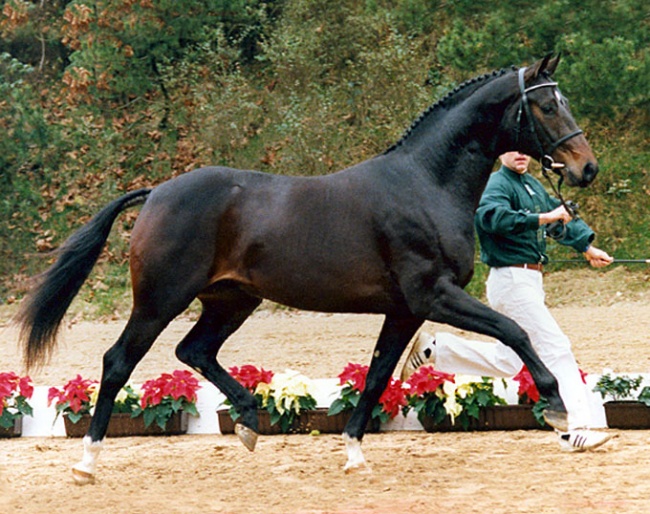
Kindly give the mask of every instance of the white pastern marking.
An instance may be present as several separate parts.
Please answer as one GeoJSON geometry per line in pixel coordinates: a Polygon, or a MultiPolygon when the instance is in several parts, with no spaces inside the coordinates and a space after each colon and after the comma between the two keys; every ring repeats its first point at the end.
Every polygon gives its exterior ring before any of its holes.
{"type": "Polygon", "coordinates": [[[343,433],[343,438],[346,448],[348,459],[344,469],[346,471],[354,468],[365,467],[366,462],[361,449],[361,442],[356,438],[350,437],[347,433],[343,433]]]}
{"type": "Polygon", "coordinates": [[[83,439],[83,459],[72,468],[74,469],[90,475],[95,475],[97,463],[97,459],[103,447],[103,441],[92,442],[90,436],[85,436],[83,439]]]}

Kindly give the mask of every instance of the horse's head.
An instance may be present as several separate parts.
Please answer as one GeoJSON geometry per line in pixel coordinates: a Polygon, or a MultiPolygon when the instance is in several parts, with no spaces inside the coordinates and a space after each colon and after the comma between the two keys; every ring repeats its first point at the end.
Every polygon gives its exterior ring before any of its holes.
{"type": "Polygon", "coordinates": [[[514,124],[514,148],[530,155],[539,160],[545,169],[550,169],[562,176],[568,185],[586,187],[594,180],[598,172],[598,163],[586,139],[576,123],[569,110],[568,102],[551,79],[559,61],[559,56],[553,58],[549,55],[527,68],[518,69],[518,78],[519,99],[512,108],[508,121],[514,124]]]}

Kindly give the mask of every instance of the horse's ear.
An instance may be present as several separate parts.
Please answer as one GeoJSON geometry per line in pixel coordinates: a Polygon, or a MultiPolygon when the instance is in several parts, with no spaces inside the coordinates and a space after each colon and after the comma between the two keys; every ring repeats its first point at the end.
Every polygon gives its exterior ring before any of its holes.
{"type": "Polygon", "coordinates": [[[544,57],[527,68],[526,69],[524,77],[526,82],[534,79],[544,72],[550,76],[554,73],[560,60],[560,55],[553,58],[551,52],[544,57]]]}
{"type": "Polygon", "coordinates": [[[561,57],[561,53],[560,53],[555,57],[550,59],[547,64],[546,68],[544,71],[550,76],[552,76],[557,68],[558,65],[561,57]]]}

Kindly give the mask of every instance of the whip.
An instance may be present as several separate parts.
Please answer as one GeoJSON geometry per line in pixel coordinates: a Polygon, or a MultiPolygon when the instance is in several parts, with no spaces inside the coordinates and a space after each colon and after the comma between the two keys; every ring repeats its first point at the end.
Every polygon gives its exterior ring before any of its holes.
{"type": "MultiPolygon", "coordinates": [[[[650,259],[614,259],[611,264],[650,264],[650,259]]],[[[549,262],[549,264],[560,263],[588,263],[587,259],[554,259],[549,262]]]]}

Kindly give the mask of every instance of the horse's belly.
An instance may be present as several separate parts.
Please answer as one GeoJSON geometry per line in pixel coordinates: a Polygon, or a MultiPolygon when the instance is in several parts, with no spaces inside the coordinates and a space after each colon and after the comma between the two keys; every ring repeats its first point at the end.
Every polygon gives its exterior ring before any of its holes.
{"type": "Polygon", "coordinates": [[[243,272],[224,272],[217,280],[226,280],[237,283],[241,289],[252,295],[269,300],[298,309],[325,312],[387,312],[393,309],[396,302],[389,292],[390,287],[385,277],[377,276],[365,276],[361,270],[355,274],[348,271],[309,268],[303,270],[299,264],[291,267],[272,270],[261,268],[248,269],[243,272]]]}

